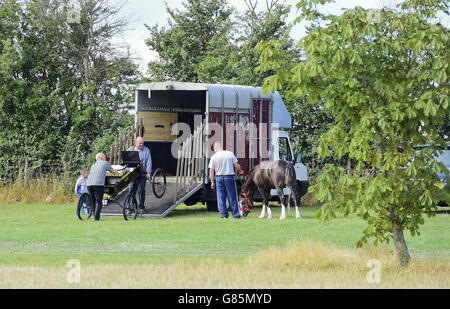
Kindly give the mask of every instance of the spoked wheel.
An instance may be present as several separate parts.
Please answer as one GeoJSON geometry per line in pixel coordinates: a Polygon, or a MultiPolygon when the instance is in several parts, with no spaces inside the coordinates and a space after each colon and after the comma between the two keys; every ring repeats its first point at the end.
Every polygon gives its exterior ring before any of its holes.
{"type": "Polygon", "coordinates": [[[77,213],[76,211],[77,216],[80,220],[84,220],[89,219],[92,213],[92,209],[91,207],[93,206],[91,196],[87,193],[83,193],[80,197],[78,201],[77,208],[77,213]]]}
{"type": "Polygon", "coordinates": [[[160,198],[165,194],[166,188],[166,177],[164,171],[160,168],[159,168],[153,173],[152,180],[152,187],[154,195],[158,198],[160,198]]]}
{"type": "Polygon", "coordinates": [[[138,211],[138,207],[136,197],[130,194],[129,193],[125,199],[123,207],[123,215],[125,220],[131,219],[135,220],[137,217],[138,211]]]}

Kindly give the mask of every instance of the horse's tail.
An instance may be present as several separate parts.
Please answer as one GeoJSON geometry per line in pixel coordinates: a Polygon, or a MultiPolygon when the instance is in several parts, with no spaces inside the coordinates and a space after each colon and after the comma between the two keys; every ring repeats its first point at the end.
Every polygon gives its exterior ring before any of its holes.
{"type": "Polygon", "coordinates": [[[291,195],[295,200],[295,205],[298,205],[297,204],[299,193],[297,189],[297,181],[296,176],[295,169],[292,163],[288,162],[287,162],[285,170],[285,179],[286,187],[288,187],[291,191],[288,198],[288,206],[290,209],[290,205],[291,195]]]}

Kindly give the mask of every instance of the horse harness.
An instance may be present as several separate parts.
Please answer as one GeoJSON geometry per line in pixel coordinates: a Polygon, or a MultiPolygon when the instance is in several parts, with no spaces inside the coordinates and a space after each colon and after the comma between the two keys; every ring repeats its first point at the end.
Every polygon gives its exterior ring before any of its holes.
{"type": "Polygon", "coordinates": [[[252,211],[254,207],[253,203],[248,197],[246,193],[245,192],[241,194],[247,201],[247,206],[244,208],[241,207],[240,209],[242,212],[242,216],[245,217],[252,211]]]}

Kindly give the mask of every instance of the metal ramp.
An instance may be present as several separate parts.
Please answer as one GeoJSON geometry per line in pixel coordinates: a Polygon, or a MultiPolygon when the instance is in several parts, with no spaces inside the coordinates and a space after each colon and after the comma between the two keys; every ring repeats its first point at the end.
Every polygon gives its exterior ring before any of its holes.
{"type": "MultiPolygon", "coordinates": [[[[194,132],[179,148],[178,153],[176,176],[170,177],[166,177],[167,182],[166,191],[163,197],[159,199],[155,197],[152,190],[151,184],[147,180],[146,187],[145,212],[139,217],[154,218],[164,218],[172,211],[204,186],[205,180],[206,161],[205,156],[206,149],[205,142],[205,123],[202,123],[194,132]]],[[[122,216],[122,208],[116,203],[112,202],[102,208],[101,216],[122,216]]],[[[128,189],[126,189],[115,198],[122,205],[128,193],[128,189]]],[[[139,205],[138,193],[136,194],[137,201],[139,205]]]]}
{"type": "MultiPolygon", "coordinates": [[[[145,212],[138,217],[151,218],[164,218],[172,211],[181,204],[188,198],[202,188],[202,184],[197,185],[189,192],[174,202],[174,196],[176,185],[174,177],[167,177],[167,186],[165,195],[160,199],[155,197],[152,191],[151,184],[147,181],[146,188],[145,212]]],[[[116,203],[112,202],[103,207],[101,214],[103,216],[122,216],[122,208],[116,203]]],[[[126,189],[115,199],[123,205],[125,198],[128,193],[128,189],[126,189]]],[[[139,204],[138,193],[136,197],[139,204]]]]}

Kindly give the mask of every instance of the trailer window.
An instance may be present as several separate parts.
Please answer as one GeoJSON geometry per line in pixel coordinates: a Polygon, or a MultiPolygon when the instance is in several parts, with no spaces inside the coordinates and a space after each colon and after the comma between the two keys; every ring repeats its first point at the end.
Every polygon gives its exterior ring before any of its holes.
{"type": "Polygon", "coordinates": [[[283,137],[284,138],[279,138],[279,157],[281,160],[292,161],[292,155],[290,150],[289,143],[287,138],[283,137]]]}

